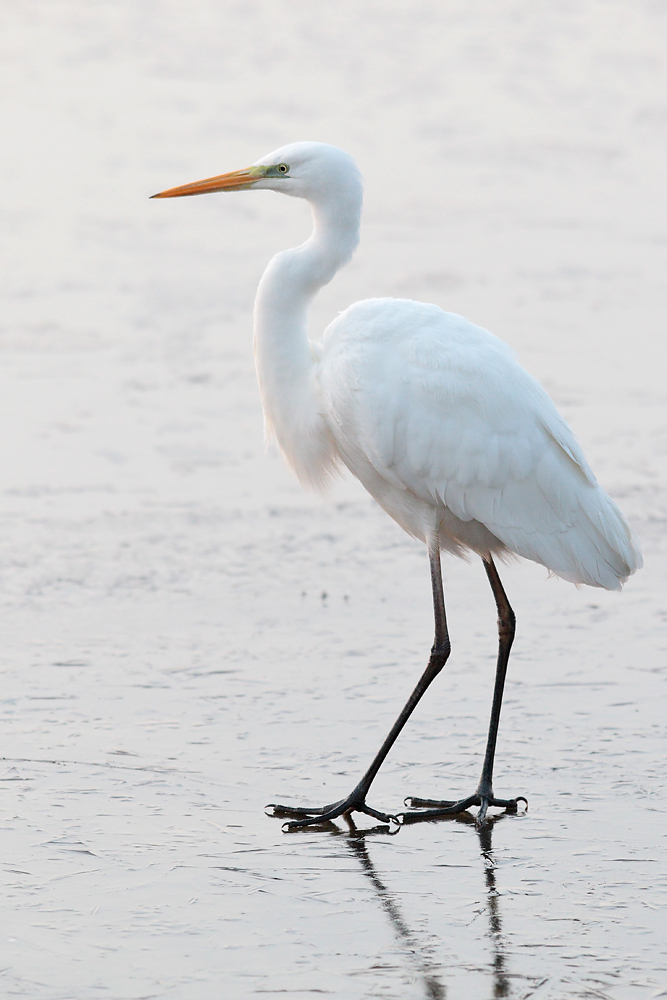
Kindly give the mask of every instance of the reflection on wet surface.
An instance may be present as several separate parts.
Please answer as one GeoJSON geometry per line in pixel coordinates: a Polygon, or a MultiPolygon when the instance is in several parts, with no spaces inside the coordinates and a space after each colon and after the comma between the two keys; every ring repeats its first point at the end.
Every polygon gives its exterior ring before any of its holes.
{"type": "Polygon", "coordinates": [[[375,831],[369,833],[358,833],[347,836],[347,844],[351,853],[360,861],[363,873],[367,876],[375,891],[395,933],[398,940],[402,944],[413,961],[414,966],[424,984],[425,996],[431,1000],[444,1000],[446,995],[444,986],[437,974],[437,966],[434,960],[428,953],[425,945],[407,925],[396,900],[381,879],[371,860],[365,839],[375,831]]]}
{"type": "MultiPolygon", "coordinates": [[[[437,937],[428,926],[417,929],[421,919],[411,925],[404,914],[398,895],[388,887],[386,876],[382,876],[372,857],[373,848],[379,837],[395,836],[388,827],[383,826],[362,830],[357,829],[352,819],[348,818],[349,833],[334,828],[332,823],[322,825],[321,830],[344,844],[347,852],[359,862],[363,874],[373,889],[373,897],[378,900],[398,944],[405,963],[422,987],[420,994],[428,1000],[444,1000],[447,995],[446,981],[450,970],[444,968],[438,956],[437,937]]],[[[484,891],[482,896],[488,929],[482,935],[491,945],[488,964],[483,959],[484,942],[479,942],[480,953],[475,964],[488,980],[490,995],[497,999],[518,995],[512,984],[512,979],[521,983],[523,997],[533,996],[533,992],[548,981],[548,977],[538,978],[520,974],[513,975],[508,962],[508,947],[503,930],[501,901],[503,896],[502,887],[497,884],[497,866],[493,852],[493,830],[502,817],[494,817],[478,828],[472,815],[463,815],[452,819],[424,822],[461,825],[477,835],[483,869],[484,891]]]]}
{"type": "MultiPolygon", "coordinates": [[[[363,832],[356,832],[347,836],[346,841],[350,852],[360,861],[362,869],[374,888],[399,942],[404,945],[424,985],[424,996],[430,1000],[445,1000],[446,989],[438,973],[438,964],[434,957],[432,943],[430,948],[407,924],[397,901],[380,877],[369,855],[367,839],[381,833],[389,833],[388,828],[381,827],[363,832]]],[[[499,896],[496,886],[496,868],[493,856],[492,839],[494,820],[490,820],[481,827],[475,827],[478,834],[486,884],[489,925],[489,934],[493,948],[493,997],[506,997],[510,995],[510,986],[507,974],[499,896]]],[[[473,818],[460,817],[454,821],[475,826],[473,818]]]]}
{"type": "Polygon", "coordinates": [[[489,822],[478,829],[480,845],[484,866],[486,884],[487,890],[490,936],[493,946],[494,955],[493,964],[494,975],[493,992],[493,997],[505,997],[509,995],[509,983],[507,975],[499,897],[496,885],[496,868],[492,848],[492,836],[493,824],[489,822]]]}

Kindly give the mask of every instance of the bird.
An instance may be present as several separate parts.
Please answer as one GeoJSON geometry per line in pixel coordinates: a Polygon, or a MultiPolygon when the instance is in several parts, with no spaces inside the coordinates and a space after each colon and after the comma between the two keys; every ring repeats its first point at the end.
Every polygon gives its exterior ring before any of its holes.
{"type": "Polygon", "coordinates": [[[516,555],[545,566],[551,573],[573,583],[617,591],[642,564],[640,549],[618,507],[597,482],[574,435],[539,382],[521,366],[509,345],[469,320],[431,304],[391,297],[358,301],[336,317],[318,341],[309,338],[308,309],[316,293],[351,259],[359,240],[364,185],[356,162],[346,151],[322,142],[296,142],[282,147],[245,168],[165,190],[151,197],[162,199],[211,193],[266,189],[308,201],[312,209],[313,231],[304,244],[274,255],[259,282],[254,309],[254,354],[267,435],[276,439],[283,456],[304,486],[323,490],[337,473],[346,467],[396,523],[427,547],[433,596],[434,638],[426,668],[373,760],[352,791],[336,802],[309,807],[269,804],[268,813],[287,820],[282,829],[288,831],[362,813],[391,826],[464,813],[476,807],[476,824],[483,825],[492,806],[514,814],[527,797],[497,798],[493,787],[493,772],[504,685],[517,622],[495,563],[516,555]],[[374,808],[366,802],[372,782],[419,701],[445,665],[451,650],[442,580],[441,553],[481,557],[497,608],[498,648],[491,716],[480,780],[474,792],[462,798],[405,798],[406,812],[394,814],[374,808]]]}

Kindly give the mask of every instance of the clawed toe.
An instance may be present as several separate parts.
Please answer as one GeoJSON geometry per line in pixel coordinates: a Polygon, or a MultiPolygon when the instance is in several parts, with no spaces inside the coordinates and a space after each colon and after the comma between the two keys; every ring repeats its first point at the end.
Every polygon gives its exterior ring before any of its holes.
{"type": "Polygon", "coordinates": [[[298,807],[289,806],[272,803],[265,806],[265,812],[267,816],[279,818],[289,817],[292,818],[318,817],[334,808],[334,805],[316,808],[298,807]]]}
{"type": "Polygon", "coordinates": [[[434,819],[460,815],[466,812],[470,806],[480,805],[481,801],[478,796],[474,795],[460,800],[439,800],[423,799],[415,797],[409,797],[405,799],[406,807],[417,810],[402,813],[398,815],[399,822],[403,825],[434,819]]]}
{"type": "Polygon", "coordinates": [[[493,798],[489,802],[489,806],[504,808],[507,813],[512,814],[516,814],[518,811],[518,806],[519,802],[523,802],[525,806],[525,811],[528,811],[528,801],[526,797],[522,796],[516,796],[518,797],[508,800],[502,800],[493,798]]]}
{"type": "Polygon", "coordinates": [[[407,808],[447,808],[457,805],[458,800],[444,800],[426,799],[409,796],[404,799],[404,806],[407,808]]]}

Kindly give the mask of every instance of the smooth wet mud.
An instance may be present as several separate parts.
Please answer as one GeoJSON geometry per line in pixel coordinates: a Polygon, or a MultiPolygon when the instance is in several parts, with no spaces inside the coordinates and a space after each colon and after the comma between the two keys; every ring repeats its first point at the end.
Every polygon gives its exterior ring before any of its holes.
{"type": "MultiPolygon", "coordinates": [[[[0,169],[3,225],[0,503],[2,899],[1,994],[42,1000],[264,997],[640,1000],[667,996],[665,759],[667,447],[664,386],[667,236],[664,208],[667,17],[659,4],[398,3],[325,6],[293,2],[195,5],[22,0],[3,11],[0,169]],[[411,825],[390,836],[369,817],[285,834],[263,805],[336,801],[354,787],[425,666],[432,638],[428,559],[353,482],[341,481],[326,499],[304,493],[263,442],[250,332],[254,288],[269,256],[308,233],[305,206],[264,192],[151,203],[156,189],[247,165],[272,148],[304,137],[334,142],[356,155],[368,184],[361,248],[313,309],[315,330],[360,296],[389,295],[426,299],[468,316],[510,342],[574,427],[601,482],[622,506],[642,542],[647,564],[620,595],[572,587],[533,565],[513,563],[500,571],[517,619],[493,784],[498,797],[527,796],[530,809],[477,830],[472,817],[411,825]]],[[[495,610],[482,564],[442,561],[453,654],[391,753],[368,798],[379,811],[401,812],[405,797],[458,799],[478,785],[490,709],[496,648],[495,610]]]]}

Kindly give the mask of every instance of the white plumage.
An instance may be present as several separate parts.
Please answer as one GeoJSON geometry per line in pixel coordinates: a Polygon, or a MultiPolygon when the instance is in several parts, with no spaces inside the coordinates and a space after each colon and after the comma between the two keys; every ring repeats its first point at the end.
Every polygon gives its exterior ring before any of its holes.
{"type": "Polygon", "coordinates": [[[513,552],[544,565],[554,573],[572,582],[617,589],[640,563],[640,556],[618,508],[598,485],[571,430],[537,381],[518,364],[512,351],[499,339],[461,317],[432,306],[405,300],[382,299],[357,303],[340,316],[326,331],[321,359],[316,370],[328,423],[339,456],[389,514],[410,533],[424,540],[438,531],[441,548],[459,554],[467,548],[480,554],[513,552]]]}
{"type": "Polygon", "coordinates": [[[416,805],[440,806],[420,816],[447,815],[476,804],[482,822],[489,805],[502,805],[515,812],[518,800],[494,799],[491,778],[505,673],[514,631],[514,617],[491,556],[513,554],[533,560],[570,582],[617,590],[641,564],[641,555],[618,508],[597,483],[574,436],[539,383],[520,366],[510,348],[493,335],[457,315],[411,300],[372,299],[353,304],[328,327],[321,343],[308,340],[307,309],[314,294],[350,259],[358,243],[362,198],[362,182],[354,161],[340,149],[320,143],[294,143],[268,155],[249,168],[162,192],[158,198],[255,187],[271,189],[310,201],[315,229],[305,245],[276,255],[260,281],[255,307],[255,357],[268,433],[274,434],[287,461],[306,485],[323,487],[339,465],[346,465],[390,516],[429,547],[437,635],[428,668],[372,764],[351,795],[329,806],[299,809],[273,806],[275,812],[298,817],[289,829],[359,810],[386,820],[394,818],[367,807],[365,797],[374,776],[421,695],[447,660],[449,644],[440,572],[440,549],[464,556],[469,550],[482,556],[498,607],[500,643],[494,702],[484,767],[476,795],[457,801],[411,800],[416,805]]]}

